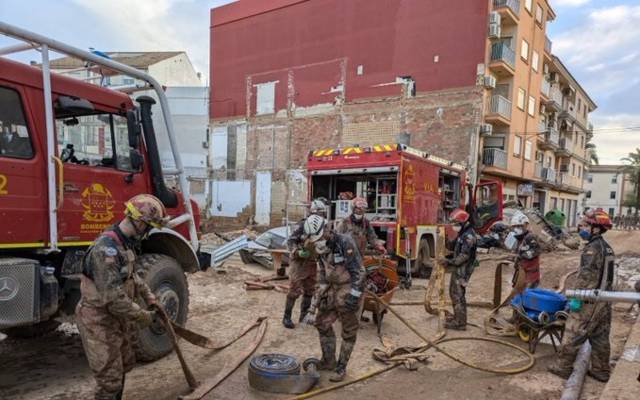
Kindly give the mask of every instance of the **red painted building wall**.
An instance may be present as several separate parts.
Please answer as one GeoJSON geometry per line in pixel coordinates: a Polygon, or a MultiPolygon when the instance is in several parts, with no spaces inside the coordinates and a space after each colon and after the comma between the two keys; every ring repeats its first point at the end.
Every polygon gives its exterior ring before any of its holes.
{"type": "Polygon", "coordinates": [[[286,109],[289,101],[300,107],[333,102],[340,93],[340,85],[344,85],[346,101],[399,94],[401,90],[399,85],[387,85],[400,76],[411,76],[415,81],[418,92],[470,86],[475,85],[477,64],[484,62],[487,28],[488,0],[242,0],[211,10],[210,51],[211,100],[210,117],[218,119],[247,115],[247,105],[251,116],[255,114],[255,84],[276,81],[275,111],[286,109]],[[363,69],[363,75],[356,74],[359,64],[363,69]]]}

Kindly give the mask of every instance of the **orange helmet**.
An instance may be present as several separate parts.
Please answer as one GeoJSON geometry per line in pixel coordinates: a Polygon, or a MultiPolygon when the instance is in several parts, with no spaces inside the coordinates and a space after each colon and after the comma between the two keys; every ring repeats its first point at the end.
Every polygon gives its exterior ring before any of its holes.
{"type": "Polygon", "coordinates": [[[135,196],[125,203],[125,215],[130,218],[137,221],[141,221],[155,228],[161,228],[167,225],[169,219],[167,216],[166,209],[160,200],[154,196],[149,194],[140,194],[135,196]]]}
{"type": "Polygon", "coordinates": [[[367,200],[361,197],[357,197],[352,200],[353,209],[358,208],[365,210],[369,207],[368,206],[367,200]]]}
{"type": "Polygon", "coordinates": [[[598,226],[606,230],[610,230],[613,226],[610,218],[608,213],[601,209],[594,210],[590,210],[586,211],[582,222],[592,226],[598,226]]]}
{"type": "Polygon", "coordinates": [[[450,215],[449,221],[453,223],[458,223],[462,224],[466,223],[469,219],[469,213],[462,209],[455,209],[450,215]]]}

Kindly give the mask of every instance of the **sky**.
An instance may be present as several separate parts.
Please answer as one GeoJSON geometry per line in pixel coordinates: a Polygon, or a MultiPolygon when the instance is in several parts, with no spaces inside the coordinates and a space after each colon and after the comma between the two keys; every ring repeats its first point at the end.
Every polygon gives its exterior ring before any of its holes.
{"type": "MultiPolygon", "coordinates": [[[[549,0],[558,17],[549,25],[548,35],[553,42],[553,52],[558,55],[599,107],[590,118],[594,124],[594,138],[601,164],[618,164],[623,156],[640,145],[640,0],[549,0]]],[[[93,47],[105,51],[153,51],[186,50],[197,71],[208,77],[209,37],[209,9],[234,0],[56,0],[0,0],[0,20],[52,37],[81,48],[93,47]]],[[[40,58],[35,54],[25,53],[19,56],[27,60],[40,58]]],[[[14,42],[0,36],[0,47],[14,42]]]]}

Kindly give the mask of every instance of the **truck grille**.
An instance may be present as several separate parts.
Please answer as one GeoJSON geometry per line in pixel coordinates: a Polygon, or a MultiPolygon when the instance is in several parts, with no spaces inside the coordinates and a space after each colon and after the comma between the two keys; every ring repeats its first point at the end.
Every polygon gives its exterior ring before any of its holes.
{"type": "Polygon", "coordinates": [[[4,258],[0,260],[0,328],[4,328],[26,324],[38,320],[39,316],[38,294],[38,279],[39,263],[33,260],[20,258],[4,258]]]}

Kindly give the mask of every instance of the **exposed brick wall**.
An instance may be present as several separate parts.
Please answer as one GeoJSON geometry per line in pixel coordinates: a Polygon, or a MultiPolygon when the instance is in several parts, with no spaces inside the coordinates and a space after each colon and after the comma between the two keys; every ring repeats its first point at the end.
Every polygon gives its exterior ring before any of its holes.
{"type": "MultiPolygon", "coordinates": [[[[291,174],[295,169],[299,173],[304,172],[309,151],[316,149],[358,144],[362,146],[396,142],[399,133],[408,132],[411,136],[411,146],[474,168],[477,155],[474,147],[482,117],[482,88],[468,87],[459,89],[425,93],[409,99],[397,97],[372,99],[328,107],[308,108],[275,115],[252,118],[247,121],[246,138],[241,134],[237,135],[237,152],[246,148],[246,160],[238,154],[236,161],[237,175],[253,181],[256,170],[271,170],[273,182],[272,189],[271,224],[276,225],[281,223],[283,209],[287,202],[306,201],[306,182],[292,181],[291,174]]],[[[225,120],[214,120],[211,124],[217,126],[227,124],[225,120]]]]}

